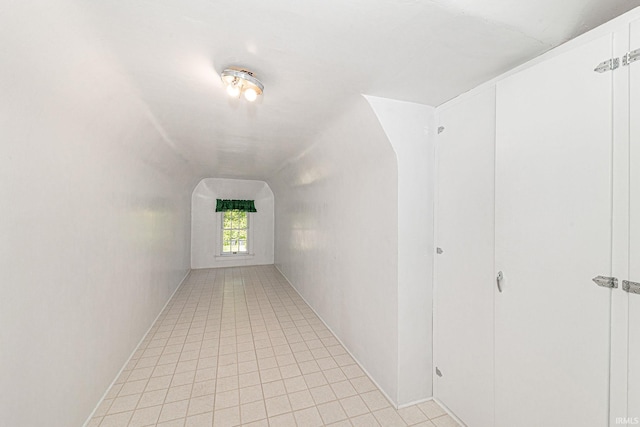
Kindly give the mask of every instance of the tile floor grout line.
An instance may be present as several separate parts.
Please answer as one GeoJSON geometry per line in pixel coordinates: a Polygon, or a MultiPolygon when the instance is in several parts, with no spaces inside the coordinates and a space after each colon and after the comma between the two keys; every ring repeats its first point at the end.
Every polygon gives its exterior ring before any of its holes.
{"type": "Polygon", "coordinates": [[[216,362],[215,373],[216,383],[214,395],[213,409],[212,422],[212,426],[215,422],[215,416],[216,406],[218,391],[218,370],[220,354],[220,342],[222,327],[222,321],[224,314],[224,299],[225,287],[226,285],[224,279],[225,273],[224,271],[220,272],[216,271],[216,274],[214,274],[213,285],[215,292],[215,287],[216,279],[218,279],[218,275],[222,275],[221,293],[220,314],[218,323],[217,340],[218,342],[216,356],[216,362]]]}
{"type": "MultiPolygon", "coordinates": [[[[88,417],[83,424],[83,427],[88,427],[88,426],[98,409],[104,402],[114,386],[118,384],[117,382],[123,373],[135,354],[143,343],[148,337],[150,332],[152,331],[158,320],[162,315],[162,314],[168,307],[173,298],[188,280],[191,275],[192,270],[190,268],[178,284],[153,321],[132,352],[129,357],[108,387],[88,417]]],[[[118,393],[116,395],[112,400],[111,404],[115,401],[118,393]]],[[[103,416],[105,416],[111,406],[110,405],[103,416]]]]}
{"type": "Polygon", "coordinates": [[[136,400],[133,410],[108,415],[108,409],[95,418],[88,427],[94,427],[103,422],[105,426],[131,427],[140,425],[185,426],[197,422],[207,424],[273,426],[275,422],[295,426],[338,422],[342,425],[413,425],[420,423],[432,427],[451,427],[457,424],[437,402],[423,403],[396,411],[382,392],[322,320],[274,266],[194,270],[184,286],[166,306],[150,329],[154,332],[144,339],[123,379],[106,393],[116,398],[123,392],[137,391],[137,380],[145,383],[140,393],[126,394],[136,400]],[[161,400],[154,402],[154,394],[143,402],[147,387],[156,374],[162,374],[161,366],[174,367],[168,384],[163,380],[157,384],[161,400]],[[227,407],[215,410],[221,390],[230,391],[227,407]],[[274,399],[277,415],[270,417],[265,401],[274,399]],[[168,404],[173,404],[165,419],[161,423],[160,418],[168,404]],[[169,396],[170,390],[180,393],[188,389],[188,394],[169,396]],[[242,401],[240,392],[246,388],[250,388],[242,401]],[[265,397],[265,386],[269,384],[270,398],[265,397]],[[212,383],[213,399],[207,399],[212,383]],[[177,382],[173,386],[176,375],[183,375],[177,382]]]}
{"type": "MultiPolygon", "coordinates": [[[[260,389],[262,397],[262,406],[264,409],[265,419],[268,419],[268,417],[264,395],[264,391],[262,387],[262,378],[260,372],[257,353],[255,347],[254,335],[252,322],[249,314],[249,328],[251,332],[251,341],[253,349],[253,353],[255,357],[255,361],[257,368],[256,372],[260,381],[260,389]]],[[[240,388],[239,393],[239,401],[240,419],[241,424],[242,422],[242,400],[240,394],[240,388]]],[[[249,313],[249,307],[247,303],[246,287],[244,287],[243,291],[245,295],[245,303],[247,306],[247,312],[249,313]]],[[[262,322],[264,320],[261,313],[262,322]]],[[[253,401],[249,403],[254,403],[253,401]]]]}
{"type": "Polygon", "coordinates": [[[370,374],[361,364],[358,360],[348,349],[324,320],[316,311],[307,301],[298,290],[294,287],[286,276],[280,270],[277,266],[274,266],[280,273],[284,278],[286,282],[298,295],[314,313],[317,317],[331,333],[332,335],[338,342],[347,352],[358,365],[365,373],[369,378],[375,384],[377,388],[384,396],[389,402],[396,410],[398,409],[391,399],[370,374]]]}

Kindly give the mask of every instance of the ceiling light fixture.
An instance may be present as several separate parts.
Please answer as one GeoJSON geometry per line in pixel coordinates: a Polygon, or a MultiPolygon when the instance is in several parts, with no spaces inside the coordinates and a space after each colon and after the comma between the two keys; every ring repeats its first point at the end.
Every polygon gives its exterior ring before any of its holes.
{"type": "Polygon", "coordinates": [[[221,74],[221,78],[226,87],[227,93],[232,97],[239,97],[242,93],[246,99],[251,102],[255,101],[259,95],[262,95],[264,88],[263,84],[254,76],[253,72],[244,69],[233,67],[224,70],[221,74]]]}

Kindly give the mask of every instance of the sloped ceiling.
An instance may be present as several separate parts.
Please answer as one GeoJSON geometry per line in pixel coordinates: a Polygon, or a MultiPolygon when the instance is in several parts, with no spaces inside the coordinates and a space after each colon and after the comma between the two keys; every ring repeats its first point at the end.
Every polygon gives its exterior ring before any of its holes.
{"type": "MultiPolygon", "coordinates": [[[[285,162],[303,151],[333,116],[340,114],[343,106],[361,93],[435,106],[640,4],[640,0],[530,0],[523,2],[504,0],[243,0],[119,0],[92,2],[70,1],[79,9],[94,33],[95,43],[138,90],[161,131],[183,157],[208,176],[264,179],[274,174],[285,162]],[[264,97],[254,104],[227,98],[218,73],[231,64],[252,69],[265,85],[264,97]]],[[[64,25],[64,15],[50,17],[64,25]]]]}

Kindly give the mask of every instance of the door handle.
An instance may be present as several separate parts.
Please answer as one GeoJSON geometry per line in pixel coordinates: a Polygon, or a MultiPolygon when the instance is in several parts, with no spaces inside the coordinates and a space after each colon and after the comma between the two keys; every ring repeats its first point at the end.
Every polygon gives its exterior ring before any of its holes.
{"type": "Polygon", "coordinates": [[[502,293],[502,281],[504,278],[503,272],[501,271],[499,271],[496,279],[497,285],[497,287],[500,293],[502,293]]]}

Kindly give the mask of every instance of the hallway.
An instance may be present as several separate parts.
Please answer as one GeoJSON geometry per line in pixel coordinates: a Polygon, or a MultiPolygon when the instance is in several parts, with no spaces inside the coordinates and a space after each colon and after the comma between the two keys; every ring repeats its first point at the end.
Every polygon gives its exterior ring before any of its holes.
{"type": "Polygon", "coordinates": [[[338,341],[274,266],[243,267],[193,270],[169,302],[89,422],[88,427],[145,426],[289,426],[309,427],[325,425],[346,426],[398,426],[451,427],[459,425],[435,403],[430,401],[396,411],[338,341]]]}

